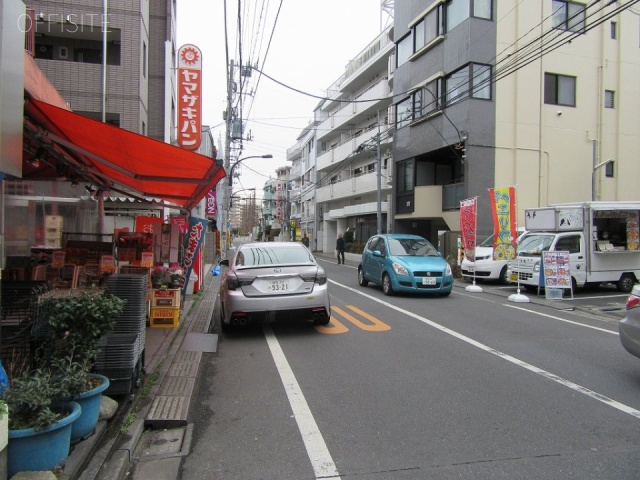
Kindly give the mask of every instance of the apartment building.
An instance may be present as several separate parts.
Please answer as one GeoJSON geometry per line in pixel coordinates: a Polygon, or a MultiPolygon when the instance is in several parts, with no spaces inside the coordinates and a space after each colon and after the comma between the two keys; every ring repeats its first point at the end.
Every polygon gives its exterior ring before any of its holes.
{"type": "MultiPolygon", "coordinates": [[[[338,232],[354,231],[354,241],[363,242],[378,230],[389,231],[389,197],[391,190],[391,142],[389,108],[392,102],[391,93],[390,63],[394,56],[394,45],[390,37],[391,28],[387,28],[350,61],[344,72],[327,90],[326,97],[314,110],[315,128],[315,145],[317,178],[315,182],[315,214],[318,222],[317,249],[327,252],[334,250],[338,232]]],[[[305,174],[314,170],[306,169],[305,174]]]]}
{"type": "Polygon", "coordinates": [[[35,11],[35,62],[67,102],[73,111],[98,120],[105,120],[124,129],[170,143],[175,139],[175,86],[171,67],[176,64],[176,0],[169,0],[156,2],[115,0],[86,0],[80,3],[58,0],[32,0],[26,5],[35,11]]]}
{"type": "Polygon", "coordinates": [[[264,240],[291,240],[291,216],[290,191],[291,173],[292,167],[288,165],[276,168],[276,178],[267,180],[263,188],[262,217],[264,229],[264,240]]]}
{"type": "Polygon", "coordinates": [[[526,208],[589,200],[636,200],[640,173],[638,154],[640,147],[640,90],[636,87],[640,77],[639,22],[640,8],[630,6],[633,2],[595,2],[556,0],[501,1],[493,0],[425,0],[395,3],[393,36],[396,46],[396,68],[393,75],[394,119],[393,154],[394,172],[393,231],[420,234],[434,241],[442,230],[459,231],[459,203],[461,199],[478,197],[478,235],[492,232],[491,205],[487,190],[492,187],[516,187],[516,205],[520,224],[526,208]]]}
{"type": "Polygon", "coordinates": [[[315,191],[317,179],[316,164],[316,143],[315,139],[317,122],[312,122],[304,128],[299,136],[295,145],[287,150],[287,161],[291,161],[290,186],[289,195],[291,211],[290,217],[292,226],[294,226],[297,240],[301,239],[303,234],[307,234],[312,249],[317,249],[317,239],[316,234],[319,229],[319,223],[316,213],[315,191]]]}

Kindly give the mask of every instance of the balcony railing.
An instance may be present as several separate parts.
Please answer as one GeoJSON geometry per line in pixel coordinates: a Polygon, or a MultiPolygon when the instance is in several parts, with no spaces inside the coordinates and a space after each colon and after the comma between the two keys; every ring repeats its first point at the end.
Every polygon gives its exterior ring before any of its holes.
{"type": "MultiPolygon", "coordinates": [[[[341,198],[346,198],[374,192],[377,192],[377,172],[356,176],[350,178],[342,181],[336,182],[316,190],[316,201],[319,202],[329,201],[341,198]]],[[[386,184],[387,170],[383,169],[381,173],[385,180],[381,186],[383,191],[388,190],[392,187],[386,184]]]]}
{"type": "MultiPolygon", "coordinates": [[[[325,214],[325,220],[341,218],[360,215],[373,214],[377,213],[377,202],[371,202],[367,203],[348,206],[338,209],[331,210],[325,214]]],[[[381,213],[388,214],[388,202],[381,202],[380,207],[381,213]]]]}
{"type": "MultiPolygon", "coordinates": [[[[364,144],[375,138],[378,132],[377,127],[373,125],[370,129],[362,131],[359,135],[353,137],[339,144],[330,150],[318,156],[316,160],[316,166],[318,172],[329,168],[333,168],[336,163],[345,159],[356,151],[359,146],[364,144]]],[[[381,136],[386,139],[382,141],[381,144],[390,143],[392,138],[385,135],[389,127],[385,125],[381,127],[381,136]]],[[[375,152],[371,153],[375,155],[375,152]]]]}
{"type": "Polygon", "coordinates": [[[391,92],[387,78],[383,78],[371,86],[355,98],[358,102],[351,102],[346,104],[341,108],[320,124],[317,130],[318,134],[318,141],[332,134],[332,130],[340,128],[345,125],[353,122],[354,117],[368,113],[372,113],[380,103],[379,99],[388,97],[391,92]]]}

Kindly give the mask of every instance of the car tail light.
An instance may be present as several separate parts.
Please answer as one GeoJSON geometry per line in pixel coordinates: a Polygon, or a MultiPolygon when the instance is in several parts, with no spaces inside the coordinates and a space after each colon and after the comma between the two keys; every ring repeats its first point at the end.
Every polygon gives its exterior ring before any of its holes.
{"type": "Polygon", "coordinates": [[[230,290],[235,290],[240,287],[240,282],[235,274],[231,273],[227,276],[226,283],[227,281],[227,288],[230,290]]]}
{"type": "Polygon", "coordinates": [[[629,310],[637,307],[640,306],[640,297],[633,295],[631,295],[627,300],[626,305],[626,309],[629,310]]]}
{"type": "Polygon", "coordinates": [[[316,274],[306,275],[301,275],[302,280],[306,282],[314,282],[320,284],[318,285],[322,285],[326,284],[327,280],[326,273],[322,272],[316,272],[316,274]]]}
{"type": "Polygon", "coordinates": [[[234,273],[230,273],[227,277],[227,288],[230,290],[235,290],[240,287],[252,284],[255,278],[254,277],[248,278],[240,278],[234,273]]]}
{"type": "Polygon", "coordinates": [[[323,285],[327,283],[327,278],[326,273],[322,272],[318,272],[318,273],[316,276],[316,281],[319,285],[323,285]]]}

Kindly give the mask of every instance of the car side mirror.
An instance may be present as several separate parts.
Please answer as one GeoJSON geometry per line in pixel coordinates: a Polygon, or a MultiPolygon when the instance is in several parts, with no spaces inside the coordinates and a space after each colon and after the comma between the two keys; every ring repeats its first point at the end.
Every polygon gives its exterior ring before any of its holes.
{"type": "Polygon", "coordinates": [[[228,267],[229,265],[229,261],[228,259],[224,259],[219,262],[219,265],[228,267]]]}
{"type": "Polygon", "coordinates": [[[381,257],[383,256],[381,252],[378,250],[376,250],[372,252],[373,256],[377,257],[381,257]]]}

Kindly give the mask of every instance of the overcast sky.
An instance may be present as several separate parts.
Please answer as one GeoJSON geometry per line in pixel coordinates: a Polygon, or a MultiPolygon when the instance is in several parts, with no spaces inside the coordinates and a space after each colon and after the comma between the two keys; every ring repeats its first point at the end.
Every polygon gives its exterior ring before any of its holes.
{"type": "MultiPolygon", "coordinates": [[[[347,63],[361,52],[380,32],[389,20],[386,14],[381,15],[380,0],[243,0],[243,62],[258,63],[266,74],[293,88],[316,95],[323,96],[330,85],[341,76],[347,63]],[[280,6],[277,23],[275,19],[280,6]]],[[[313,117],[312,113],[319,100],[290,90],[262,76],[252,97],[244,96],[244,115],[248,115],[247,129],[251,131],[252,141],[245,141],[241,158],[254,155],[272,154],[274,159],[250,159],[242,162],[241,179],[234,182],[234,192],[244,188],[256,188],[257,197],[261,198],[262,187],[269,176],[275,176],[275,168],[287,165],[286,150],[295,145],[297,136],[313,117]]],[[[224,12],[225,0],[177,0],[177,47],[192,43],[201,49],[203,58],[203,125],[210,125],[217,145],[219,137],[224,145],[224,127],[222,114],[226,107],[226,60],[224,12]]],[[[231,59],[238,63],[237,36],[238,27],[237,0],[227,0],[227,33],[231,59]]]]}

